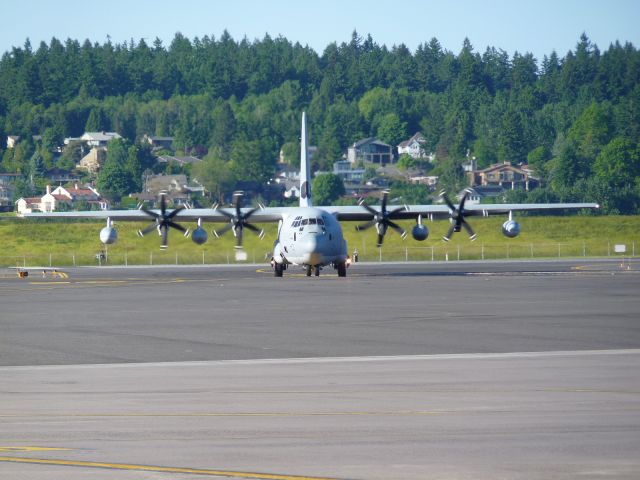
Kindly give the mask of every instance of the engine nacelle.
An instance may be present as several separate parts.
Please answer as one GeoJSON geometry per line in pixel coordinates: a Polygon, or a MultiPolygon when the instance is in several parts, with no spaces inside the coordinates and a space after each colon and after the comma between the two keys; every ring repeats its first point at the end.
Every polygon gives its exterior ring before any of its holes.
{"type": "Polygon", "coordinates": [[[203,229],[200,225],[192,232],[191,237],[192,241],[198,245],[201,245],[205,243],[208,239],[208,235],[204,228],[203,229]]]}
{"type": "Polygon", "coordinates": [[[514,238],[519,235],[520,231],[520,224],[516,221],[512,219],[508,219],[502,226],[502,234],[509,238],[514,238]]]}
{"type": "Polygon", "coordinates": [[[421,224],[417,224],[413,227],[412,231],[412,235],[414,239],[418,241],[422,241],[426,240],[429,234],[429,230],[428,229],[425,225],[421,224]]]}
{"type": "Polygon", "coordinates": [[[116,242],[117,238],[117,233],[116,229],[109,225],[105,227],[101,230],[99,235],[100,241],[104,244],[112,244],[116,242]]]}

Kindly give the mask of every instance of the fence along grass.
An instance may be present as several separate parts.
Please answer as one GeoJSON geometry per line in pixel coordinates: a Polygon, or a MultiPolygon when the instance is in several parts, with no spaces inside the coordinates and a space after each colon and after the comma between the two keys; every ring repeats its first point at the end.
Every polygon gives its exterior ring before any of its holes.
{"type": "MultiPolygon", "coordinates": [[[[628,256],[636,256],[640,245],[640,216],[612,216],[602,217],[573,216],[569,217],[521,217],[522,234],[514,239],[508,239],[501,234],[502,217],[470,219],[479,239],[471,243],[464,232],[455,235],[450,243],[444,243],[441,239],[448,227],[448,221],[425,222],[431,232],[426,242],[418,242],[409,237],[403,241],[393,230],[387,233],[382,250],[375,246],[376,236],[374,231],[355,232],[353,223],[342,222],[350,254],[357,250],[360,261],[441,261],[520,258],[599,257],[614,255],[614,244],[626,244],[628,256]]],[[[97,239],[104,222],[90,222],[37,221],[17,219],[0,222],[0,242],[3,247],[0,256],[0,266],[63,266],[108,264],[112,265],[205,264],[235,263],[234,237],[230,233],[221,238],[216,238],[211,234],[212,224],[204,224],[210,236],[206,244],[199,246],[176,232],[170,232],[168,251],[159,251],[160,238],[152,233],[141,239],[135,232],[148,223],[122,222],[116,224],[119,238],[117,243],[106,247],[97,239]],[[106,259],[95,258],[97,253],[106,253],[106,259]]],[[[265,239],[260,240],[249,232],[244,235],[248,263],[266,263],[276,236],[276,224],[265,224],[265,239]]],[[[399,222],[408,231],[412,228],[413,221],[399,222]]]]}

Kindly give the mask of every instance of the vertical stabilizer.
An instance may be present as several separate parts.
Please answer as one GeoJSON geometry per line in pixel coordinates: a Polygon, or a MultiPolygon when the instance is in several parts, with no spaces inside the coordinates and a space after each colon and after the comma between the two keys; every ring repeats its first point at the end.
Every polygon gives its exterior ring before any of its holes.
{"type": "Polygon", "coordinates": [[[310,175],[310,167],[308,157],[307,130],[306,112],[302,112],[301,139],[300,166],[300,207],[312,207],[310,175]]]}

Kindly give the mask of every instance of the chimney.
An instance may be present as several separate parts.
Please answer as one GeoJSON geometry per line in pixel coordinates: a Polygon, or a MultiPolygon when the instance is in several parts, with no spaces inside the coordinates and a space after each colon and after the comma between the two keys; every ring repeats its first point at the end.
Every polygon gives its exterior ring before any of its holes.
{"type": "Polygon", "coordinates": [[[46,194],[51,194],[51,189],[50,185],[47,185],[46,188],[46,194]]]}

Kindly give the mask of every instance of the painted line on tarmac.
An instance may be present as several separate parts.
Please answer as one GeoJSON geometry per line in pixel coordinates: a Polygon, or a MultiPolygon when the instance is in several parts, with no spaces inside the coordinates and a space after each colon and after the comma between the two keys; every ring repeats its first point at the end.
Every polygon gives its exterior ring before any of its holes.
{"type": "MultiPolygon", "coordinates": [[[[431,416],[459,414],[494,413],[498,411],[480,410],[468,409],[470,410],[409,410],[387,411],[351,411],[289,412],[210,412],[190,413],[186,412],[168,413],[69,413],[42,413],[0,414],[0,418],[130,418],[193,418],[220,417],[328,417],[336,416],[341,417],[355,416],[397,417],[404,416],[431,416]]],[[[504,413],[504,409],[498,412],[504,413]]]]}
{"type": "Polygon", "coordinates": [[[374,356],[339,357],[278,358],[270,359],[220,360],[161,362],[147,362],[88,364],[0,366],[0,371],[29,370],[97,369],[112,368],[144,368],[167,367],[206,366],[290,364],[337,363],[345,362],[349,363],[391,361],[441,360],[470,359],[480,360],[487,359],[539,358],[558,357],[579,357],[629,355],[640,355],[640,349],[610,349],[604,350],[543,351],[522,352],[444,354],[422,355],[374,356]]]}
{"type": "Polygon", "coordinates": [[[47,447],[27,446],[0,446],[0,452],[18,452],[51,451],[68,451],[73,450],[68,448],[47,447]]]}
{"type": "Polygon", "coordinates": [[[66,466],[104,469],[130,471],[140,471],[170,473],[191,474],[207,476],[232,477],[246,479],[271,480],[338,480],[334,478],[265,473],[222,470],[172,467],[101,462],[79,461],[56,459],[13,457],[0,456],[0,462],[10,462],[15,463],[66,466]]]}

